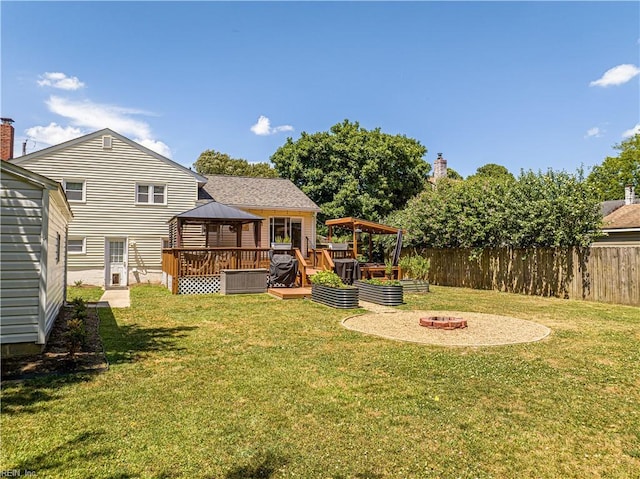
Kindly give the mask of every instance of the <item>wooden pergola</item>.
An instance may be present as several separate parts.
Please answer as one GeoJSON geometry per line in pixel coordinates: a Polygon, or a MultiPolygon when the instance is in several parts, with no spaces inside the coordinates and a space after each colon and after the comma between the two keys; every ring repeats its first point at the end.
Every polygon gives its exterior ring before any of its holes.
{"type": "Polygon", "coordinates": [[[336,219],[328,220],[324,223],[329,227],[328,234],[328,238],[330,242],[331,240],[333,232],[333,228],[340,228],[352,231],[353,233],[353,254],[356,258],[358,254],[357,247],[357,235],[361,233],[369,233],[369,251],[372,251],[372,234],[385,234],[398,235],[402,230],[392,226],[352,217],[336,219]]]}

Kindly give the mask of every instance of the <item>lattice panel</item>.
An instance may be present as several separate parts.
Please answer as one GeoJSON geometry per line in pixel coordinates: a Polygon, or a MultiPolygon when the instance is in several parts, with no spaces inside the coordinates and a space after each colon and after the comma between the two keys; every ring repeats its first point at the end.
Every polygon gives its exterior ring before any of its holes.
{"type": "Polygon", "coordinates": [[[178,290],[178,294],[204,294],[219,293],[221,284],[219,276],[209,276],[207,277],[187,277],[179,278],[178,290]]]}

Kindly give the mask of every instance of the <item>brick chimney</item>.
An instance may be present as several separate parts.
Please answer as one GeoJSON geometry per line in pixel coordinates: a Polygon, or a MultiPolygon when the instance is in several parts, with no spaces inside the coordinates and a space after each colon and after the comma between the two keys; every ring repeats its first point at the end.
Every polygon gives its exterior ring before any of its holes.
{"type": "Polygon", "coordinates": [[[625,205],[635,204],[636,197],[635,194],[634,187],[631,185],[627,185],[625,188],[625,205]]]}
{"type": "Polygon", "coordinates": [[[436,180],[447,177],[447,160],[442,157],[442,153],[438,153],[437,158],[434,163],[434,170],[433,179],[436,180]]]}
{"type": "Polygon", "coordinates": [[[9,118],[0,118],[1,123],[0,126],[0,160],[5,161],[13,159],[14,137],[14,127],[12,126],[13,120],[9,118]]]}

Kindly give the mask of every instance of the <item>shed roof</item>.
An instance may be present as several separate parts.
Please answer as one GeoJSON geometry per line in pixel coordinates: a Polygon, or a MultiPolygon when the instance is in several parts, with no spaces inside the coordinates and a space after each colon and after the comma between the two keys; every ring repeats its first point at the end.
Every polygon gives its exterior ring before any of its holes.
{"type": "Polygon", "coordinates": [[[180,214],[174,216],[170,221],[176,218],[180,218],[186,220],[192,219],[197,220],[208,220],[224,222],[226,221],[237,222],[250,222],[259,221],[263,219],[262,217],[240,210],[236,208],[213,201],[196,207],[180,214]]]}
{"type": "Polygon", "coordinates": [[[622,206],[614,211],[603,219],[603,231],[625,229],[635,229],[640,228],[640,204],[630,204],[622,206]]]}
{"type": "Polygon", "coordinates": [[[251,208],[302,210],[319,212],[320,208],[303,192],[288,179],[278,178],[266,178],[220,175],[207,175],[207,182],[202,189],[201,197],[209,197],[213,200],[238,207],[251,208]]]}
{"type": "Polygon", "coordinates": [[[353,231],[358,227],[362,232],[376,234],[397,234],[400,230],[399,228],[353,217],[348,217],[336,219],[328,220],[324,223],[329,226],[345,228],[353,231]]]}

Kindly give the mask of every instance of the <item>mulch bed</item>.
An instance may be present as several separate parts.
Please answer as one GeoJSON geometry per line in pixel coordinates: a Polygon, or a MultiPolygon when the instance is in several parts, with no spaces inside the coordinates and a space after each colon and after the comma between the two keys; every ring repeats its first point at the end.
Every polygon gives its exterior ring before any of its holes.
{"type": "Polygon", "coordinates": [[[87,310],[87,316],[85,327],[87,339],[81,350],[72,358],[69,354],[69,349],[65,335],[67,328],[67,321],[71,316],[72,308],[68,307],[63,308],[55,322],[45,349],[41,354],[1,359],[1,376],[2,380],[28,379],[41,376],[69,374],[83,372],[94,372],[107,370],[108,366],[99,332],[99,320],[95,304],[89,304],[87,310]]]}

